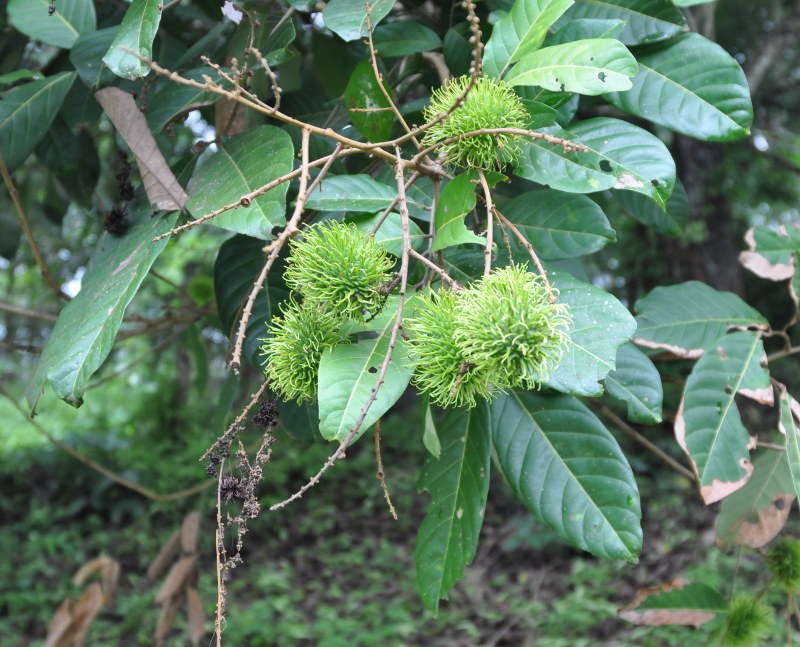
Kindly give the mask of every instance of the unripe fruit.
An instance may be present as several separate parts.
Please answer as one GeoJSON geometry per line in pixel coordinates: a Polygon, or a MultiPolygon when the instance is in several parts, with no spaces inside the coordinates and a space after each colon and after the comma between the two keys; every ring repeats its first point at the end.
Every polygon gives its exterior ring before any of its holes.
{"type": "MultiPolygon", "coordinates": [[[[444,119],[427,130],[423,143],[429,145],[470,132],[492,128],[505,128],[526,129],[529,122],[529,116],[521,100],[511,87],[501,80],[481,77],[477,79],[469,91],[463,105],[457,108],[444,119]]],[[[439,155],[448,161],[460,166],[488,169],[501,168],[507,163],[518,159],[520,151],[520,135],[503,133],[476,135],[443,145],[438,149],[439,155]]],[[[424,118],[428,122],[447,112],[463,94],[470,80],[470,76],[463,76],[449,82],[432,93],[430,105],[424,110],[424,118]]]]}
{"type": "Polygon", "coordinates": [[[723,647],[753,647],[760,644],[769,632],[772,622],[772,612],[766,605],[750,595],[741,595],[732,601],[728,616],[728,620],[722,643],[723,647]]]}
{"type": "Polygon", "coordinates": [[[361,320],[376,315],[382,308],[386,297],[381,294],[381,286],[390,280],[389,272],[394,264],[388,253],[371,238],[360,233],[354,225],[328,221],[306,229],[300,240],[292,241],[285,278],[287,285],[301,294],[305,301],[318,306],[340,317],[361,320]]]}
{"type": "Polygon", "coordinates": [[[796,593],[800,588],[800,541],[783,539],[770,548],[765,561],[774,581],[780,585],[782,589],[789,593],[796,593]]]}

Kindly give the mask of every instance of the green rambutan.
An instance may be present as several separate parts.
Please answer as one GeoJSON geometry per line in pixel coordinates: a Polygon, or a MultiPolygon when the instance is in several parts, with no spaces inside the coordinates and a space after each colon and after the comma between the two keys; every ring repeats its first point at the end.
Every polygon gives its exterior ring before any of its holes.
{"type": "Polygon", "coordinates": [[[765,561],[774,581],[784,590],[789,593],[796,593],[800,588],[800,541],[795,540],[783,539],[771,547],[768,552],[765,561]]]}
{"type": "Polygon", "coordinates": [[[751,647],[761,643],[768,634],[773,621],[770,608],[764,603],[749,595],[742,595],[736,597],[731,603],[726,627],[722,642],[723,647],[751,647]]]}

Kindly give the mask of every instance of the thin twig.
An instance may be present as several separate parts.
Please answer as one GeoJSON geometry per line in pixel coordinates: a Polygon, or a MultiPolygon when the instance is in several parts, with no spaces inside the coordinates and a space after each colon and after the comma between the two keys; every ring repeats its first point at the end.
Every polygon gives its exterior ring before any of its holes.
{"type": "Polygon", "coordinates": [[[620,429],[660,458],[673,469],[681,474],[694,483],[696,478],[693,472],[678,462],[642,435],[618,416],[610,409],[599,401],[589,397],[589,403],[600,411],[620,429]]]}
{"type": "Polygon", "coordinates": [[[383,384],[387,370],[393,354],[402,320],[408,276],[409,252],[411,248],[409,216],[405,192],[405,186],[401,153],[399,147],[395,149],[397,161],[395,169],[396,181],[400,199],[399,203],[403,238],[403,249],[400,272],[401,280],[396,318],[391,331],[386,355],[379,369],[376,382],[354,425],[335,451],[331,454],[322,467],[314,476],[297,491],[285,500],[271,506],[270,510],[279,509],[302,497],[304,493],[319,482],[323,474],[339,459],[344,456],[346,449],[359,432],[365,418],[376,398],[379,390],[383,384]]]}
{"type": "Polygon", "coordinates": [[[250,400],[243,410],[214,444],[206,450],[206,452],[197,460],[200,462],[206,460],[212,452],[216,450],[227,438],[233,434],[238,426],[245,418],[249,412],[259,400],[270,383],[269,378],[262,383],[257,391],[252,395],[250,400]]]}
{"type": "Polygon", "coordinates": [[[783,350],[775,352],[767,357],[768,362],[772,362],[793,355],[800,353],[800,346],[794,346],[783,350]]]}
{"type": "Polygon", "coordinates": [[[44,313],[16,306],[10,304],[0,303],[0,311],[4,311],[23,316],[54,322],[59,318],[55,315],[48,313],[44,313]]]}
{"type": "Polygon", "coordinates": [[[398,516],[394,507],[391,501],[390,495],[385,480],[385,474],[382,462],[380,447],[380,419],[378,419],[375,424],[375,432],[374,436],[377,472],[376,477],[379,481],[382,488],[387,505],[394,520],[398,520],[398,516]]]}
{"type": "Polygon", "coordinates": [[[160,494],[142,486],[123,477],[91,459],[56,438],[27,413],[10,394],[0,387],[0,395],[4,396],[20,413],[26,420],[30,424],[51,443],[91,469],[101,474],[115,483],[148,499],[157,502],[170,502],[196,494],[208,488],[214,482],[208,481],[186,489],[166,494],[160,494]]]}
{"type": "Polygon", "coordinates": [[[2,151],[0,151],[0,173],[8,190],[13,203],[17,212],[18,220],[30,247],[36,263],[45,281],[57,297],[69,301],[70,297],[65,293],[61,289],[55,281],[45,263],[38,245],[33,235],[26,213],[20,200],[18,191],[12,179],[9,171],[6,165],[2,151]]]}
{"type": "Polygon", "coordinates": [[[487,220],[486,225],[486,247],[484,253],[484,277],[486,277],[491,273],[493,236],[493,217],[492,213],[494,207],[489,186],[484,173],[483,169],[478,169],[479,179],[483,190],[486,207],[487,220]]]}
{"type": "MultiPolygon", "coordinates": [[[[369,235],[374,236],[380,228],[388,216],[397,204],[399,200],[399,195],[397,195],[387,207],[381,215],[369,235]]],[[[405,190],[407,191],[421,175],[416,170],[405,184],[405,190]]]]}
{"type": "Polygon", "coordinates": [[[518,229],[515,224],[510,221],[500,212],[495,207],[494,213],[502,223],[509,227],[514,234],[521,243],[528,251],[549,293],[548,301],[552,304],[556,302],[556,297],[552,287],[548,279],[546,270],[542,265],[532,245],[522,233],[518,229]]]}
{"type": "Polygon", "coordinates": [[[422,262],[430,269],[436,273],[449,284],[452,289],[456,290],[460,290],[462,286],[450,276],[447,272],[423,255],[417,252],[412,247],[409,251],[410,256],[422,262]]]}
{"type": "Polygon", "coordinates": [[[220,461],[217,485],[217,499],[216,514],[217,528],[215,534],[216,543],[215,548],[216,571],[217,581],[217,604],[215,618],[215,632],[217,639],[217,643],[216,647],[221,647],[222,643],[221,639],[222,627],[224,620],[224,611],[226,595],[225,590],[225,583],[223,575],[223,566],[226,559],[226,552],[224,546],[224,528],[221,510],[221,486],[224,468],[224,458],[220,461]]]}

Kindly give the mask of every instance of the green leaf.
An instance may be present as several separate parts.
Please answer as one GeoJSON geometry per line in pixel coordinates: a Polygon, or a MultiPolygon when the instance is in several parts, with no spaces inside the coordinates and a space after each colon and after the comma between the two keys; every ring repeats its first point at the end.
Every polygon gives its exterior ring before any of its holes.
{"type": "MultiPolygon", "coordinates": [[[[390,253],[398,257],[402,256],[403,243],[401,219],[399,214],[391,211],[375,234],[375,241],[390,253]]],[[[371,215],[349,218],[363,234],[369,235],[383,212],[371,215]]],[[[426,236],[415,222],[409,220],[409,228],[412,247],[419,251],[427,240],[426,236]]]]}
{"type": "Polygon", "coordinates": [[[636,561],[642,544],[640,500],[633,474],[622,452],[613,437],[588,408],[572,397],[561,395],[550,396],[515,390],[498,396],[491,404],[491,432],[497,464],[514,493],[541,521],[569,543],[603,558],[636,561]]]}
{"type": "MultiPolygon", "coordinates": [[[[365,60],[359,63],[354,70],[348,82],[345,92],[345,99],[351,122],[355,128],[371,142],[378,142],[387,140],[390,136],[395,117],[392,111],[387,109],[390,105],[389,101],[383,93],[369,61],[365,60]]],[[[391,89],[387,88],[388,93],[392,96],[391,89]]]]}
{"type": "MultiPolygon", "coordinates": [[[[351,344],[342,344],[324,351],[320,362],[318,383],[320,426],[320,432],[326,440],[342,441],[354,427],[377,382],[381,366],[388,352],[392,327],[395,323],[395,317],[387,317],[383,328],[377,331],[377,336],[351,344]]],[[[406,389],[414,372],[404,342],[398,334],[384,380],[361,425],[357,438],[381,417],[400,397],[406,389]]]]}
{"type": "Polygon", "coordinates": [[[47,0],[11,0],[8,4],[8,17],[12,25],[22,33],[45,44],[66,49],[71,48],[78,36],[95,30],[96,20],[94,4],[93,0],[71,0],[54,4],[47,0]],[[55,12],[50,16],[49,9],[55,6],[55,12]]]}
{"type": "MultiPolygon", "coordinates": [[[[787,391],[784,385],[778,383],[777,389],[779,396],[779,421],[778,426],[780,431],[786,438],[786,455],[791,476],[794,493],[800,498],[800,404],[787,391]]],[[[790,506],[786,505],[787,511],[790,506]]]]}
{"type": "MultiPolygon", "coordinates": [[[[272,126],[259,126],[228,140],[196,169],[187,188],[190,197],[186,207],[196,217],[237,201],[243,196],[292,171],[294,150],[289,135],[280,128],[272,126]]],[[[253,199],[247,207],[242,206],[219,215],[210,222],[215,226],[265,240],[270,238],[272,227],[285,225],[285,201],[288,183],[284,182],[267,192],[253,199]]]]}
{"type": "Polygon", "coordinates": [[[373,212],[386,209],[394,200],[397,193],[397,189],[377,181],[368,175],[349,175],[329,176],[309,194],[306,204],[306,208],[325,211],[373,212]]]}
{"type": "Polygon", "coordinates": [[[374,30],[373,41],[379,55],[385,57],[392,57],[403,56],[418,52],[423,52],[437,49],[442,46],[442,41],[435,32],[428,27],[419,23],[411,22],[397,22],[379,26],[374,30]]]}
{"type": "Polygon", "coordinates": [[[136,211],[132,218],[138,224],[118,239],[104,232],[100,238],[83,279],[80,292],[62,310],[42,353],[32,382],[27,392],[27,398],[33,412],[47,382],[51,384],[57,396],[76,407],[82,405],[84,392],[90,378],[101,366],[111,350],[126,308],[135,295],[153,263],[167,243],[168,239],[152,242],[153,238],[170,230],[176,221],[177,212],[151,218],[152,212],[148,205],[136,211]]]}
{"type": "Polygon", "coordinates": [[[661,208],[658,204],[647,198],[643,194],[626,191],[619,194],[618,199],[627,213],[646,226],[653,227],[665,234],[672,236],[677,236],[683,233],[689,220],[689,211],[688,196],[682,182],[676,179],[674,188],[666,203],[666,209],[661,208]]]}
{"type": "Polygon", "coordinates": [[[684,7],[695,6],[701,4],[708,4],[717,0],[672,0],[673,4],[680,7],[684,7]]]}
{"type": "MultiPolygon", "coordinates": [[[[525,193],[502,205],[502,214],[516,225],[519,230],[533,246],[538,256],[543,259],[557,259],[574,258],[592,253],[617,240],[616,236],[601,208],[588,197],[545,189],[525,193]]],[[[515,255],[519,251],[526,254],[512,237],[512,245],[515,255]]]]}
{"type": "Polygon", "coordinates": [[[76,77],[75,72],[63,72],[53,76],[16,87],[0,94],[0,150],[10,173],[27,158],[44,136],[57,114],[76,77]]]}
{"type": "Polygon", "coordinates": [[[119,47],[126,47],[142,57],[148,59],[152,58],[152,46],[161,18],[162,0],[132,0],[115,37],[107,52],[103,58],[103,62],[118,76],[126,79],[135,80],[148,74],[150,70],[149,66],[134,55],[123,51],[119,47]]]}
{"type": "Polygon", "coordinates": [[[728,549],[740,545],[759,548],[771,541],[782,529],[789,515],[795,495],[787,452],[768,449],[760,453],[753,462],[753,475],[745,485],[725,498],[722,503],[715,522],[717,541],[721,548],[728,549]]]}
{"type": "MultiPolygon", "coordinates": [[[[215,102],[220,98],[219,94],[190,86],[171,83],[165,85],[150,98],[146,115],[148,124],[153,133],[157,134],[171,121],[178,115],[215,102]]],[[[207,67],[203,67],[182,73],[183,78],[194,80],[202,83],[204,74],[217,82],[221,78],[215,70],[207,67]]]]}
{"type": "Polygon", "coordinates": [[[476,407],[469,409],[453,409],[438,413],[435,418],[442,449],[440,457],[427,456],[420,476],[419,487],[431,493],[431,502],[426,516],[419,529],[414,557],[416,568],[417,588],[426,607],[436,613],[440,601],[460,578],[474,557],[483,520],[489,485],[491,447],[488,408],[485,402],[480,402],[476,407]]]}
{"type": "Polygon", "coordinates": [[[573,0],[516,0],[509,13],[497,22],[485,47],[483,59],[483,73],[487,76],[501,77],[505,69],[525,55],[539,49],[551,25],[573,4],[573,0]]]}
{"type": "Polygon", "coordinates": [[[119,30],[119,26],[116,26],[83,34],[76,40],[69,54],[70,61],[75,67],[82,81],[91,88],[112,83],[116,77],[103,63],[101,59],[104,53],[107,52],[119,30]]]}
{"type": "Polygon", "coordinates": [[[555,92],[574,92],[585,95],[597,95],[615,91],[627,90],[632,87],[631,78],[639,72],[636,60],[623,44],[616,40],[608,38],[583,40],[544,48],[526,55],[510,70],[505,79],[511,86],[539,86],[555,92]]]}
{"type": "MultiPolygon", "coordinates": [[[[472,58],[471,54],[472,46],[469,42],[471,35],[468,23],[462,22],[455,25],[446,32],[444,40],[443,51],[445,62],[451,74],[455,77],[461,76],[469,73],[469,69],[472,58]]],[[[484,74],[488,74],[484,66],[484,74]]]]}
{"type": "Polygon", "coordinates": [[[606,99],[619,109],[695,138],[710,141],[729,141],[739,139],[749,134],[753,118],[753,110],[746,78],[739,64],[720,46],[697,34],[686,34],[638,54],[639,73],[634,80],[632,89],[626,92],[607,95],[606,99]]]}
{"type": "Polygon", "coordinates": [[[744,236],[749,249],[740,253],[739,258],[741,264],[759,277],[774,281],[781,281],[795,277],[797,273],[797,258],[800,253],[800,226],[793,224],[782,225],[777,231],[770,228],[762,226],[751,227],[744,236]]]}
{"type": "Polygon", "coordinates": [[[697,358],[729,330],[740,328],[754,328],[766,330],[768,326],[767,320],[733,293],[718,291],[703,283],[691,281],[678,285],[656,288],[635,303],[635,310],[639,313],[636,319],[638,328],[634,342],[643,347],[665,349],[680,357],[697,358]]]}
{"type": "Polygon", "coordinates": [[[442,450],[431,408],[426,400],[424,407],[424,421],[423,444],[428,451],[433,457],[438,459],[441,455],[442,450]]]}
{"type": "Polygon", "coordinates": [[[717,614],[727,614],[728,604],[718,591],[706,585],[681,578],[677,578],[657,587],[640,590],[632,602],[619,610],[618,615],[622,618],[637,625],[689,625],[697,627],[714,619],[717,614]]]}
{"type": "Polygon", "coordinates": [[[620,347],[616,360],[616,368],[606,375],[605,384],[609,395],[627,404],[627,418],[631,421],[646,424],[658,424],[662,419],[663,392],[660,375],[650,359],[632,343],[629,342],[620,347]]]}
{"type": "Polygon", "coordinates": [[[0,75],[0,85],[10,85],[22,80],[38,80],[46,77],[40,72],[36,72],[25,69],[21,69],[0,75]]]}
{"type": "Polygon", "coordinates": [[[546,46],[565,44],[586,39],[609,38],[620,40],[626,24],[624,21],[616,19],[575,19],[569,21],[554,34],[549,35],[544,42],[546,46]]]}
{"type": "Polygon", "coordinates": [[[436,206],[435,219],[435,237],[431,252],[435,252],[451,246],[466,243],[476,243],[486,246],[486,240],[468,230],[464,223],[466,215],[475,208],[477,198],[475,194],[477,171],[468,171],[458,175],[444,186],[441,192],[439,201],[436,206]]]}
{"type": "MultiPolygon", "coordinates": [[[[214,267],[214,283],[217,306],[223,332],[232,341],[238,332],[239,320],[242,308],[253,283],[259,275],[267,257],[263,251],[264,244],[262,240],[240,235],[236,235],[224,242],[220,247],[214,267]]],[[[282,279],[284,265],[280,257],[267,276],[265,287],[257,295],[246,329],[246,334],[243,346],[243,358],[252,366],[261,372],[262,360],[260,356],[261,339],[266,335],[266,327],[271,318],[280,313],[279,306],[289,295],[289,291],[282,279]]]]}
{"type": "Polygon", "coordinates": [[[627,45],[634,45],[667,39],[677,35],[687,29],[686,23],[680,11],[668,0],[577,0],[576,4],[565,14],[564,19],[613,19],[625,21],[626,26],[620,40],[627,45]]]}
{"type": "Polygon", "coordinates": [[[0,199],[0,257],[13,261],[21,240],[22,232],[19,221],[14,212],[13,205],[5,193],[0,199]]]}
{"type": "Polygon", "coordinates": [[[549,275],[551,283],[559,290],[558,300],[567,305],[573,324],[569,330],[570,340],[558,366],[547,382],[550,387],[563,392],[578,395],[595,396],[602,395],[603,389],[599,383],[615,366],[618,350],[636,331],[635,321],[628,311],[616,298],[604,291],[587,283],[582,282],[563,272],[551,271],[549,275]]]}
{"type": "MultiPolygon", "coordinates": [[[[366,3],[362,0],[330,0],[322,12],[322,16],[326,26],[346,41],[352,41],[367,37],[366,3]]],[[[374,0],[370,5],[370,20],[373,30],[388,13],[394,4],[394,0],[374,0]]]]}
{"type": "Polygon", "coordinates": [[[677,441],[689,458],[699,482],[701,496],[707,504],[718,501],[744,485],[752,474],[753,469],[749,459],[750,434],[742,424],[734,397],[739,393],[765,404],[772,404],[773,394],[768,371],[764,368],[766,357],[759,334],[747,331],[724,336],[697,361],[687,380],[682,401],[675,418],[675,432],[677,441]]]}

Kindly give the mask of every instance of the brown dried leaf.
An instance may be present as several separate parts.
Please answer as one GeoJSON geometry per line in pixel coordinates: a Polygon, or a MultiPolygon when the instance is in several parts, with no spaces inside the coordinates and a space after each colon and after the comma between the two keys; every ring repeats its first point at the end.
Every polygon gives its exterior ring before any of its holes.
{"type": "Polygon", "coordinates": [[[136,104],[132,95],[116,87],[107,87],[95,93],[96,98],[134,154],[141,174],[146,193],[152,205],[158,209],[169,210],[183,210],[188,196],[171,171],[150,130],[145,117],[136,104]]]}
{"type": "Polygon", "coordinates": [[[87,588],[75,608],[74,615],[74,619],[76,630],[72,643],[76,647],[82,647],[87,639],[88,633],[94,620],[102,607],[104,606],[104,595],[101,585],[96,582],[92,582],[87,588]]]}
{"type": "Polygon", "coordinates": [[[48,632],[45,640],[44,647],[66,647],[71,641],[74,634],[73,617],[74,609],[76,602],[71,598],[67,598],[59,605],[48,626],[48,632]]]}
{"type": "Polygon", "coordinates": [[[182,549],[185,553],[189,554],[197,552],[198,548],[199,527],[201,518],[199,512],[192,512],[184,518],[181,529],[181,541],[182,549]]]}
{"type": "Polygon", "coordinates": [[[693,359],[697,359],[703,355],[705,351],[702,349],[688,349],[665,343],[651,341],[636,337],[634,337],[630,340],[637,345],[647,348],[666,351],[678,358],[693,359]]]}
{"type": "Polygon", "coordinates": [[[147,572],[147,576],[149,580],[154,581],[177,554],[181,543],[181,532],[178,528],[170,537],[168,541],[164,544],[159,552],[149,566],[147,572]]]}
{"type": "Polygon", "coordinates": [[[743,519],[739,525],[730,529],[736,536],[735,544],[756,548],[760,548],[776,537],[787,521],[795,497],[790,494],[783,493],[775,496],[769,506],[764,509],[755,509],[752,514],[756,519],[743,519]]]}
{"type": "Polygon", "coordinates": [[[183,557],[177,562],[171,568],[155,599],[155,604],[160,605],[165,603],[176,597],[185,584],[187,577],[193,568],[197,558],[197,554],[183,557]]]}
{"type": "Polygon", "coordinates": [[[204,628],[205,620],[205,616],[201,600],[198,592],[195,587],[188,587],[186,590],[186,602],[188,623],[189,638],[193,646],[197,647],[205,632],[204,628]]]}
{"type": "Polygon", "coordinates": [[[183,600],[181,598],[175,597],[170,600],[161,612],[154,634],[154,647],[162,647],[167,636],[172,627],[175,616],[183,600]]]}
{"type": "MultiPolygon", "coordinates": [[[[755,238],[755,228],[750,228],[747,232],[744,237],[749,249],[740,253],[739,258],[740,263],[746,268],[758,276],[773,281],[782,281],[793,277],[794,273],[794,266],[790,263],[774,263],[762,254],[757,251],[758,244],[755,238]]],[[[786,231],[783,227],[780,234],[786,236],[786,231]]]]}
{"type": "Polygon", "coordinates": [[[119,575],[120,569],[119,563],[114,559],[107,557],[97,557],[85,563],[75,574],[72,579],[72,583],[76,586],[82,586],[96,571],[101,571],[104,592],[107,600],[110,600],[116,587],[119,575]]]}
{"type": "Polygon", "coordinates": [[[102,571],[102,584],[106,603],[109,603],[113,598],[119,579],[121,567],[118,561],[110,558],[107,564],[102,571]]]}
{"type": "Polygon", "coordinates": [[[222,96],[214,105],[215,111],[215,126],[218,136],[230,136],[242,133],[247,127],[247,110],[237,101],[222,96]]]}
{"type": "Polygon", "coordinates": [[[696,608],[670,608],[666,606],[659,608],[638,609],[644,603],[651,603],[652,596],[657,596],[675,591],[681,591],[693,582],[683,578],[677,578],[658,586],[639,590],[633,600],[628,605],[618,610],[618,615],[623,619],[638,625],[658,626],[667,625],[688,625],[697,627],[715,618],[715,612],[696,608]]]}

